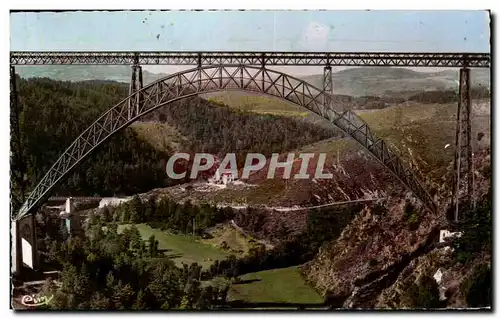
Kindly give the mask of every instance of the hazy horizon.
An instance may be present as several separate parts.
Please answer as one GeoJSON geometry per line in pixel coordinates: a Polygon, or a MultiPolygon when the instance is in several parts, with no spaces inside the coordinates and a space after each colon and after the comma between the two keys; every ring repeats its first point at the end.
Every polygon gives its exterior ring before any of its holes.
{"type": "MultiPolygon", "coordinates": [[[[374,52],[490,52],[490,20],[488,11],[481,10],[455,11],[439,11],[359,10],[303,11],[277,10],[273,11],[132,11],[110,12],[106,11],[78,12],[18,12],[10,14],[10,50],[15,51],[235,51],[374,52]]],[[[275,68],[296,75],[322,74],[322,67],[293,66],[275,68]]],[[[174,73],[190,67],[148,65],[143,68],[153,73],[174,73]]],[[[418,68],[418,71],[431,72],[441,68],[418,68]]],[[[335,67],[335,72],[351,67],[335,67]]]]}

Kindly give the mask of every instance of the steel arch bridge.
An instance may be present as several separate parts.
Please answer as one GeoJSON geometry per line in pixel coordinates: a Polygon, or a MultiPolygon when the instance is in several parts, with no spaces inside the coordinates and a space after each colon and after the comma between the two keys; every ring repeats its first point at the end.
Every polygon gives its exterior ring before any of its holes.
{"type": "MultiPolygon", "coordinates": [[[[352,111],[341,106],[335,107],[331,105],[332,95],[304,81],[281,72],[270,70],[266,68],[242,65],[221,65],[212,66],[198,67],[171,75],[150,84],[134,92],[103,114],[93,123],[66,149],[30,194],[15,218],[18,220],[29,214],[40,205],[62,178],[101,144],[117,132],[126,127],[144,115],[170,103],[195,95],[224,90],[241,90],[275,97],[303,107],[325,118],[363,146],[419,198],[429,210],[436,211],[436,205],[411,168],[392,152],[384,141],[376,137],[366,123],[352,111]]],[[[134,85],[134,77],[130,87],[134,85]]]]}

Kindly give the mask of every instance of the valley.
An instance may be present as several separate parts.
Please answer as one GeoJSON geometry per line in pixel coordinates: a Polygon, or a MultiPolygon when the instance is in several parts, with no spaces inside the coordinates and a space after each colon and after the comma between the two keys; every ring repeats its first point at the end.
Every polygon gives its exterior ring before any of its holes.
{"type": "MultiPolygon", "coordinates": [[[[136,225],[143,240],[147,240],[151,236],[155,236],[159,243],[158,248],[163,252],[165,257],[173,260],[177,266],[182,266],[182,264],[188,264],[196,263],[205,268],[209,267],[215,260],[221,260],[228,256],[229,254],[209,244],[204,243],[192,236],[172,233],[151,228],[150,226],[143,224],[138,224],[136,225]]],[[[119,233],[131,225],[124,224],[118,226],[118,233],[119,233]]]]}
{"type": "MultiPolygon", "coordinates": [[[[456,95],[448,95],[454,72],[421,73],[404,69],[363,70],[354,68],[335,73],[337,102],[354,107],[357,114],[406,161],[411,163],[439,206],[439,216],[425,211],[413,195],[354,141],[316,115],[287,103],[263,97],[233,92],[224,92],[178,101],[147,115],[128,127],[94,154],[55,191],[58,196],[98,196],[133,197],[133,201],[104,208],[92,208],[85,212],[84,235],[62,238],[57,224],[48,213],[41,213],[37,225],[47,236],[38,240],[45,260],[58,266],[60,287],[47,283],[42,289],[56,292],[54,307],[89,306],[110,308],[117,297],[130,308],[149,303],[156,308],[203,307],[244,309],[351,308],[408,308],[420,306],[416,297],[403,291],[427,291],[418,284],[423,275],[432,277],[439,268],[445,273],[443,281],[428,289],[430,295],[443,288],[449,293],[442,304],[461,308],[470,306],[464,284],[479,267],[491,259],[491,246],[477,238],[477,229],[466,230],[464,237],[478,245],[471,248],[460,241],[439,248],[437,231],[451,227],[444,217],[448,211],[456,122],[456,95]],[[205,152],[219,156],[234,151],[242,160],[247,152],[280,153],[283,160],[288,152],[327,153],[325,169],[334,175],[330,180],[266,179],[268,165],[250,175],[248,180],[221,185],[207,182],[207,178],[174,180],[165,175],[165,161],[176,152],[205,152]],[[88,284],[93,288],[80,292],[69,287],[68,283],[88,284]],[[378,198],[383,201],[347,203],[332,207],[326,204],[378,198]],[[462,254],[460,262],[451,250],[450,246],[462,254]],[[148,300],[161,295],[161,304],[148,300]],[[69,258],[75,260],[75,266],[64,262],[69,258]],[[109,303],[100,304],[99,299],[104,296],[109,303]]],[[[29,157],[27,181],[30,188],[86,124],[126,94],[126,84],[90,72],[86,76],[98,82],[63,82],[40,78],[34,73],[21,81],[20,90],[25,111],[22,128],[29,157]]],[[[491,110],[489,93],[478,89],[472,105],[472,130],[476,200],[484,216],[491,216],[491,110]]],[[[475,74],[478,85],[489,86],[489,79],[483,74],[475,74]]],[[[293,163],[292,172],[296,174],[301,164],[300,160],[293,163]]],[[[63,72],[57,71],[55,79],[67,79],[63,72]]],[[[306,77],[314,84],[318,76],[306,77]]],[[[470,212],[470,219],[480,218],[470,212]]]]}

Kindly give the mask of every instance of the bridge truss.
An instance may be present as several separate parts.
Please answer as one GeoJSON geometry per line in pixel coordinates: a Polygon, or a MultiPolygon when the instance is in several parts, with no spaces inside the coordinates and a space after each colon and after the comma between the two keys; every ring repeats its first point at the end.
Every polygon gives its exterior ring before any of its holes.
{"type": "Polygon", "coordinates": [[[327,119],[364,147],[381,163],[386,167],[418,197],[432,211],[436,210],[434,202],[414,173],[411,166],[406,165],[401,159],[392,152],[384,141],[376,137],[365,122],[352,111],[341,106],[325,105],[323,101],[331,101],[331,97],[321,89],[314,87],[306,82],[283,73],[262,68],[263,67],[241,66],[212,66],[197,68],[177,73],[155,82],[136,91],[105,113],[84,131],[63,153],[30,194],[16,218],[21,218],[37,207],[50,191],[65,175],[98,146],[118,131],[132,123],[142,116],[158,108],[181,99],[201,94],[224,90],[241,90],[275,97],[303,107],[327,119]]]}
{"type": "Polygon", "coordinates": [[[221,65],[300,66],[310,65],[323,66],[388,66],[411,67],[490,67],[490,54],[486,53],[415,53],[393,52],[374,52],[368,53],[350,52],[220,52],[10,52],[10,65],[137,65],[221,65]]]}
{"type": "MultiPolygon", "coordinates": [[[[33,211],[49,194],[51,189],[72,169],[92,151],[115,133],[133,122],[143,115],[163,106],[181,99],[200,94],[223,90],[240,90],[273,96],[301,106],[327,119],[363,146],[404,184],[432,211],[436,210],[435,204],[416,176],[414,170],[391,151],[385,142],[374,135],[366,123],[353,112],[338,105],[332,105],[333,84],[331,66],[449,67],[461,68],[459,85],[460,99],[457,115],[457,136],[455,153],[452,204],[455,210],[455,220],[458,220],[459,203],[470,202],[472,174],[470,132],[470,68],[490,68],[490,53],[393,53],[275,52],[11,52],[10,59],[13,74],[13,65],[132,65],[132,76],[129,96],[101,116],[70,145],[29,195],[15,218],[19,219],[33,211]],[[319,89],[303,81],[280,72],[269,70],[267,66],[286,66],[318,65],[324,67],[323,88],[319,89]],[[196,68],[175,74],[155,82],[143,88],[141,66],[150,64],[179,65],[196,65],[196,68]]],[[[17,99],[15,90],[12,95],[17,99]]]]}

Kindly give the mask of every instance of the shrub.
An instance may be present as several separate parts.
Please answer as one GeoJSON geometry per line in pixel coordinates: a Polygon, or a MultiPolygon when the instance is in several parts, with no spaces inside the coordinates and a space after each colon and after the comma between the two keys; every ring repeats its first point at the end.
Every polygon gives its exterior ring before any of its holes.
{"type": "Polygon", "coordinates": [[[492,209],[492,195],[490,190],[489,194],[477,205],[476,210],[469,209],[464,211],[459,222],[460,229],[462,232],[462,236],[453,240],[454,258],[457,262],[465,263],[473,259],[475,255],[476,255],[482,251],[491,249],[492,237],[492,219],[491,215],[492,209]]]}
{"type": "Polygon", "coordinates": [[[222,241],[220,245],[220,248],[223,250],[228,250],[230,248],[227,242],[226,241],[222,241]]]}
{"type": "Polygon", "coordinates": [[[492,178],[492,169],[490,165],[488,165],[484,166],[481,170],[481,172],[485,178],[490,179],[492,178]]]}
{"type": "Polygon", "coordinates": [[[408,219],[408,222],[410,230],[414,230],[418,228],[420,221],[419,217],[417,213],[413,212],[408,219]]]}
{"type": "Polygon", "coordinates": [[[415,210],[415,208],[412,204],[408,202],[405,206],[404,215],[404,217],[408,225],[410,230],[413,230],[417,229],[420,223],[420,217],[418,214],[415,210]]]}
{"type": "Polygon", "coordinates": [[[462,292],[469,307],[487,307],[491,305],[491,291],[492,287],[491,285],[492,277],[490,265],[482,264],[474,268],[474,270],[470,277],[465,279],[462,284],[462,292]]]}
{"type": "Polygon", "coordinates": [[[408,290],[408,294],[407,296],[412,307],[417,308],[431,309],[444,307],[445,303],[439,299],[439,290],[438,285],[435,280],[431,277],[427,275],[423,275],[419,280],[418,284],[413,283],[408,290]]]}

